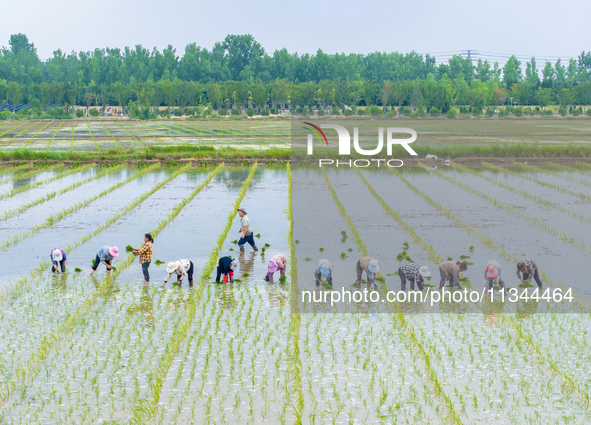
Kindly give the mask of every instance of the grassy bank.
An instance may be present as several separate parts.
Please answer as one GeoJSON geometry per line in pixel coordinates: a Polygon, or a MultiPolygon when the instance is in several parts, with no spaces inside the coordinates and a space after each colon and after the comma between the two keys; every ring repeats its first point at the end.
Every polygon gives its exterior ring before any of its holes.
{"type": "MultiPolygon", "coordinates": [[[[227,147],[216,148],[208,145],[179,145],[175,146],[153,146],[142,149],[131,149],[126,152],[116,149],[98,151],[85,151],[55,150],[51,151],[22,148],[0,152],[0,162],[16,162],[21,165],[25,162],[40,161],[106,162],[151,161],[151,160],[176,161],[185,159],[222,162],[245,160],[272,161],[304,160],[326,158],[345,160],[352,158],[367,159],[368,157],[354,153],[350,156],[339,156],[337,151],[332,149],[317,149],[312,156],[306,155],[304,151],[294,151],[283,148],[260,149],[227,147]]],[[[412,146],[420,158],[424,158],[428,153],[442,158],[557,158],[565,157],[576,158],[591,158],[591,146],[570,144],[556,145],[527,144],[483,145],[449,144],[438,144],[420,145],[416,143],[412,146]]],[[[403,148],[395,148],[392,157],[378,156],[372,158],[396,158],[408,159],[412,158],[403,148]]]]}

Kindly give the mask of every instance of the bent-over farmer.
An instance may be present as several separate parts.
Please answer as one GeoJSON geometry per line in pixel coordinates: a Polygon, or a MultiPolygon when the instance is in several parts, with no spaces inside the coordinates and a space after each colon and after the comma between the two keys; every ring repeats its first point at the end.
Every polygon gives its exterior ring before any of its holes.
{"type": "Polygon", "coordinates": [[[51,251],[50,256],[52,263],[52,272],[59,272],[58,265],[62,273],[66,271],[66,265],[67,257],[65,251],[60,247],[54,247],[51,251]]]}
{"type": "Polygon", "coordinates": [[[360,285],[362,277],[363,272],[366,271],[367,281],[367,285],[375,284],[376,279],[376,275],[379,271],[378,261],[371,257],[363,257],[358,260],[356,267],[356,275],[357,273],[356,285],[360,285]]]}
{"type": "Polygon", "coordinates": [[[111,271],[113,259],[119,256],[118,252],[118,248],[115,246],[110,246],[106,245],[99,249],[96,256],[92,270],[90,274],[93,275],[97,269],[101,262],[107,267],[107,271],[111,271]]]}
{"type": "Polygon", "coordinates": [[[193,278],[194,266],[192,261],[186,259],[182,259],[175,262],[168,262],[166,269],[167,274],[162,285],[163,288],[173,274],[177,274],[177,284],[181,285],[184,278],[188,276],[189,286],[193,287],[193,278]]]}
{"type": "Polygon", "coordinates": [[[277,254],[270,259],[268,263],[268,272],[266,278],[265,276],[265,281],[268,281],[269,283],[273,283],[273,276],[276,271],[280,271],[280,275],[282,278],[285,274],[287,261],[285,255],[281,254],[277,254]]]}
{"type": "Polygon", "coordinates": [[[505,284],[502,277],[502,272],[501,268],[496,260],[490,260],[487,264],[484,270],[484,288],[490,291],[492,290],[494,285],[499,285],[503,291],[505,288],[505,284]]]}
{"type": "Polygon", "coordinates": [[[217,270],[216,283],[220,283],[220,279],[223,274],[223,282],[227,283],[229,278],[229,282],[234,282],[234,270],[238,267],[238,262],[230,256],[226,256],[218,259],[217,266],[217,270]]]}
{"type": "Polygon", "coordinates": [[[239,247],[241,252],[244,252],[244,245],[248,242],[252,247],[254,251],[259,251],[255,243],[251,224],[246,212],[245,208],[241,207],[237,210],[240,217],[240,228],[239,233],[241,233],[241,236],[238,242],[239,247]]]}
{"type": "Polygon", "coordinates": [[[427,266],[420,265],[415,263],[407,262],[401,266],[398,270],[401,283],[401,290],[404,291],[406,290],[406,281],[409,281],[411,290],[415,290],[415,281],[419,289],[421,292],[424,288],[424,278],[431,276],[430,272],[427,266]]]}
{"type": "Polygon", "coordinates": [[[531,279],[532,275],[538,286],[540,290],[543,289],[543,284],[539,276],[537,265],[531,259],[527,259],[517,263],[517,270],[516,274],[519,279],[522,283],[531,279]]]}
{"type": "Polygon", "coordinates": [[[332,270],[333,272],[332,266],[327,259],[321,259],[318,263],[314,273],[317,288],[320,285],[323,279],[328,285],[332,286],[332,270]]]}
{"type": "Polygon", "coordinates": [[[468,266],[466,262],[452,261],[446,261],[439,265],[440,276],[441,278],[439,286],[440,289],[444,287],[446,280],[450,282],[450,287],[454,287],[454,283],[460,290],[461,288],[459,280],[459,273],[467,270],[467,266],[468,266]]]}

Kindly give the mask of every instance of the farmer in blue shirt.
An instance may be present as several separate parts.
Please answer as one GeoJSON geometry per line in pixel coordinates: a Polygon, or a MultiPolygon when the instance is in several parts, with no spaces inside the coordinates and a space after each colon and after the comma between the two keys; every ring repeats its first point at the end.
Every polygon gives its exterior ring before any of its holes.
{"type": "Polygon", "coordinates": [[[59,272],[59,268],[61,268],[61,272],[66,272],[66,266],[67,257],[65,251],[60,247],[54,247],[51,251],[50,256],[52,263],[52,272],[59,272]]]}
{"type": "Polygon", "coordinates": [[[118,248],[115,246],[112,247],[107,245],[100,248],[96,255],[95,261],[90,274],[93,275],[96,270],[101,262],[106,265],[107,271],[111,271],[112,267],[112,263],[113,259],[119,256],[118,252],[118,248]]]}

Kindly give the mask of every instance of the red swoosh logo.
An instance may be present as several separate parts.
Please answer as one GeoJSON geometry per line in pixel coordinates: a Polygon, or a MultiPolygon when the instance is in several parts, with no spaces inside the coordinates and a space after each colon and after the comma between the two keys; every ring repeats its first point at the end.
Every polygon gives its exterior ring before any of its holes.
{"type": "Polygon", "coordinates": [[[313,124],[306,122],[303,123],[313,127],[314,128],[318,131],[319,131],[321,135],[322,135],[325,140],[327,147],[328,145],[328,143],[327,138],[321,129],[317,126],[313,124]]]}

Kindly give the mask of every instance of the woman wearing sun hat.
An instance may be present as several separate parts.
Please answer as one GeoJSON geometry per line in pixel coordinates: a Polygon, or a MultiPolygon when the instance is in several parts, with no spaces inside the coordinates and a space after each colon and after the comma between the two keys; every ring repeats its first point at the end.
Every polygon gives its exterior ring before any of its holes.
{"type": "Polygon", "coordinates": [[[327,259],[321,259],[318,263],[316,268],[314,274],[316,281],[316,287],[320,286],[323,278],[328,285],[332,286],[332,266],[327,259]]]}
{"type": "Polygon", "coordinates": [[[273,276],[276,271],[280,271],[280,276],[282,277],[285,275],[287,262],[286,257],[282,254],[277,254],[272,257],[268,263],[268,272],[266,278],[265,276],[265,280],[272,284],[273,282],[273,276]]]}
{"type": "Polygon", "coordinates": [[[111,271],[112,267],[112,263],[113,259],[119,256],[118,252],[118,248],[115,246],[109,246],[107,245],[100,248],[96,255],[95,261],[90,274],[93,275],[96,270],[101,262],[106,265],[107,271],[111,271]]]}
{"type": "Polygon", "coordinates": [[[177,274],[177,284],[181,285],[185,277],[188,276],[189,286],[193,287],[193,278],[194,266],[192,261],[186,259],[182,259],[175,262],[168,262],[166,269],[167,275],[164,280],[162,287],[164,287],[172,275],[173,274],[177,274]]]}
{"type": "Polygon", "coordinates": [[[362,277],[363,271],[365,271],[367,276],[367,281],[368,287],[371,283],[375,283],[376,275],[379,271],[378,261],[371,257],[362,257],[357,263],[356,268],[357,276],[356,285],[360,285],[362,277]]]}
{"type": "Polygon", "coordinates": [[[406,280],[409,280],[411,290],[415,290],[415,280],[420,291],[424,290],[424,278],[431,276],[430,272],[427,266],[424,266],[419,264],[407,262],[401,266],[398,270],[401,281],[401,290],[404,291],[406,290],[406,280]]]}
{"type": "Polygon", "coordinates": [[[67,260],[66,252],[60,247],[54,247],[51,251],[50,256],[52,263],[52,272],[59,272],[58,267],[58,263],[62,273],[66,271],[65,265],[67,260]]]}
{"type": "Polygon", "coordinates": [[[502,277],[502,272],[500,267],[496,260],[490,260],[487,264],[484,270],[484,285],[485,289],[492,290],[494,285],[498,285],[504,290],[505,288],[505,284],[502,277]]]}

